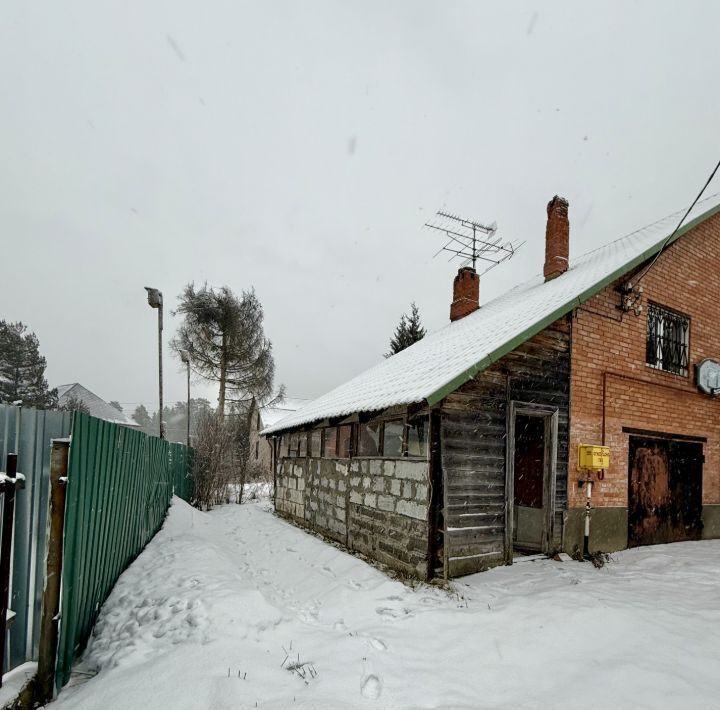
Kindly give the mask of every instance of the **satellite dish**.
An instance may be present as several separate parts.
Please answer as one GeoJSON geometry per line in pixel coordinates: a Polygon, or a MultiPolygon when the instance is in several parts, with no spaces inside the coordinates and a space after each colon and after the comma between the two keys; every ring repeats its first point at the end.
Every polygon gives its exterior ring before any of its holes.
{"type": "Polygon", "coordinates": [[[714,396],[720,394],[720,363],[707,357],[696,366],[696,382],[699,389],[703,392],[714,396]]]}

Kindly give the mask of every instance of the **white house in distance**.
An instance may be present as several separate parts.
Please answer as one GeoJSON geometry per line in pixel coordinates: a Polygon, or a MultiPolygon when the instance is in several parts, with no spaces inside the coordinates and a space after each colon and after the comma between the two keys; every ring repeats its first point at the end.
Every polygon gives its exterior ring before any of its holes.
{"type": "Polygon", "coordinates": [[[91,416],[124,426],[138,428],[139,424],[86,388],[79,383],[72,383],[63,385],[57,387],[58,395],[58,402],[61,407],[67,404],[71,398],[81,401],[88,409],[91,416]]]}

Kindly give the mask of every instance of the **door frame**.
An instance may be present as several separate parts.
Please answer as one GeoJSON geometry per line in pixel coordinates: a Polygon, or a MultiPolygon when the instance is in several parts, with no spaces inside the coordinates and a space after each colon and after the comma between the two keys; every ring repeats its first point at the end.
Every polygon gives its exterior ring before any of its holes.
{"type": "Polygon", "coordinates": [[[506,563],[511,565],[513,561],[514,497],[515,452],[515,422],[518,415],[544,418],[544,445],[543,488],[544,509],[541,553],[549,553],[554,530],[557,467],[558,429],[559,408],[556,407],[514,400],[510,400],[507,409],[506,438],[506,474],[505,497],[505,538],[504,542],[506,563]]]}

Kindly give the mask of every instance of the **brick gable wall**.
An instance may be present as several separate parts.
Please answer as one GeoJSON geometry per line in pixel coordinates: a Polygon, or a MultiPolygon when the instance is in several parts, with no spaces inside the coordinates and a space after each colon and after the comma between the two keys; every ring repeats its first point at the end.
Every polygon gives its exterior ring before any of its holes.
{"type": "Polygon", "coordinates": [[[720,358],[720,215],[715,215],[689,232],[664,252],[643,281],[643,312],[638,316],[618,310],[620,295],[615,288],[628,277],[610,285],[574,312],[572,332],[570,466],[568,501],[571,508],[584,506],[584,492],[578,488],[577,448],[580,443],[597,444],[604,442],[611,450],[610,468],[604,480],[594,485],[593,507],[628,507],[628,433],[623,433],[623,427],[708,438],[704,447],[703,500],[704,505],[720,504],[720,399],[701,394],[694,383],[694,366],[706,357],[720,358]],[[682,377],[646,366],[647,302],[653,302],[690,316],[688,376],[682,377]]]}

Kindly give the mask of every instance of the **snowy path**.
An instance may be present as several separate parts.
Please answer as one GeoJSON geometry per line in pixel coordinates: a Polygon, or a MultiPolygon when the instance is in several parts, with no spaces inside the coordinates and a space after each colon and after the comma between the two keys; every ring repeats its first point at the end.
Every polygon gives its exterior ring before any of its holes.
{"type": "Polygon", "coordinates": [[[602,570],[574,562],[526,562],[457,581],[455,595],[423,585],[414,590],[391,580],[367,564],[274,517],[264,505],[227,506],[205,515],[176,500],[165,526],[118,583],[104,609],[80,670],[98,675],[62,692],[53,709],[175,709],[396,708],[716,708],[720,706],[720,541],[678,544],[623,552],[602,570]],[[299,671],[286,670],[299,660],[299,671]]]}

